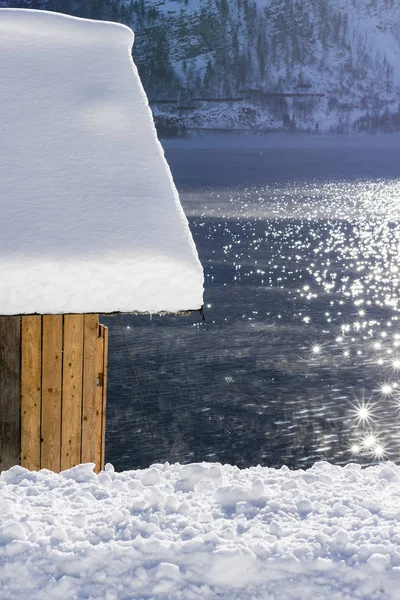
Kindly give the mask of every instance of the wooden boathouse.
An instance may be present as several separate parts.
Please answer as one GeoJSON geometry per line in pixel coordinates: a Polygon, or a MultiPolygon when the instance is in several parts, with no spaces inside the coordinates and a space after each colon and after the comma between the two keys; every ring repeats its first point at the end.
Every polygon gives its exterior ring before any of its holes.
{"type": "Polygon", "coordinates": [[[185,215],[156,133],[147,100],[131,56],[133,33],[129,28],[116,24],[79,19],[42,11],[0,9],[0,88],[0,129],[2,138],[0,156],[0,471],[19,464],[29,469],[64,470],[81,463],[93,462],[97,472],[104,467],[108,332],[100,323],[98,314],[179,312],[202,307],[203,273],[185,215]]]}

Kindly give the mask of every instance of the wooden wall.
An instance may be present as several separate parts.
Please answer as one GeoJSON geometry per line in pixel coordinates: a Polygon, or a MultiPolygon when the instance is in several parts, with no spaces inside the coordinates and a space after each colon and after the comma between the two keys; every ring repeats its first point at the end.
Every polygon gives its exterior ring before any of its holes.
{"type": "Polygon", "coordinates": [[[20,372],[21,350],[20,346],[21,334],[21,317],[0,317],[0,471],[9,469],[13,465],[19,464],[21,439],[20,422],[20,372]]]}
{"type": "Polygon", "coordinates": [[[55,315],[12,317],[0,317],[0,450],[1,470],[18,463],[31,470],[46,468],[58,472],[84,462],[94,462],[98,473],[104,466],[104,449],[108,340],[108,329],[99,324],[97,315],[55,315]],[[13,367],[8,366],[11,360],[13,367]],[[16,364],[20,369],[18,374],[16,364]]]}

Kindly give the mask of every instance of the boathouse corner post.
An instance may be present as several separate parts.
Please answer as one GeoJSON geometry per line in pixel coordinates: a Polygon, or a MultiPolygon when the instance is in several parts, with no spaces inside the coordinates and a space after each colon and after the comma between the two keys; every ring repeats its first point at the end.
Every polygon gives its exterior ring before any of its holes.
{"type": "Polygon", "coordinates": [[[13,316],[9,317],[0,316],[0,471],[6,470],[20,462],[21,426],[20,412],[21,400],[21,318],[13,316]]]}
{"type": "Polygon", "coordinates": [[[85,462],[94,462],[96,473],[104,468],[108,337],[108,329],[99,323],[98,315],[89,314],[0,317],[0,471],[17,464],[34,471],[44,468],[59,472],[85,462]]]}

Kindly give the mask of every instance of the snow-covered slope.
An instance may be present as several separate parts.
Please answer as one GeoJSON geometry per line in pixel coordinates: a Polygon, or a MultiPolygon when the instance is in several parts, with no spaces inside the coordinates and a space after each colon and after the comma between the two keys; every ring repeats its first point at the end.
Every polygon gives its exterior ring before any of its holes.
{"type": "Polygon", "coordinates": [[[0,0],[0,5],[27,4],[79,15],[120,21],[133,27],[136,33],[135,58],[159,125],[171,126],[234,128],[334,130],[400,130],[400,0],[118,0],[89,2],[77,0],[0,0]]]}
{"type": "Polygon", "coordinates": [[[192,237],[156,133],[145,95],[130,55],[133,39],[132,30],[120,25],[73,18],[41,11],[0,9],[0,87],[0,175],[1,187],[0,204],[2,217],[0,225],[0,314],[42,313],[155,312],[199,309],[202,304],[202,271],[192,237]]]}
{"type": "Polygon", "coordinates": [[[49,471],[31,472],[16,466],[0,475],[0,594],[2,600],[61,600],[79,598],[102,600],[178,600],[398,600],[400,585],[400,539],[398,523],[399,514],[400,468],[390,462],[362,470],[359,465],[335,466],[322,462],[306,471],[290,471],[285,467],[279,470],[257,467],[244,470],[218,464],[169,465],[155,464],[149,469],[116,474],[110,466],[98,476],[92,472],[93,465],[82,465],[57,475],[49,471]]]}
{"type": "Polygon", "coordinates": [[[171,63],[179,80],[178,106],[155,104],[156,114],[172,115],[187,126],[276,128],[344,131],[354,129],[394,129],[400,126],[400,0],[351,0],[223,0],[205,3],[191,1],[183,11],[181,2],[160,3],[165,17],[171,21],[171,12],[174,11],[176,23],[186,23],[187,37],[182,36],[183,25],[175,25],[171,36],[171,63]]]}

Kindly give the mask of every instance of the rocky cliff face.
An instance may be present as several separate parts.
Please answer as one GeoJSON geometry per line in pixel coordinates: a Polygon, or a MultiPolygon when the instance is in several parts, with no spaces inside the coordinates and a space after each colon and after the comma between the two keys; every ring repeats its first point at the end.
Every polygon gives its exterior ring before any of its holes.
{"type": "Polygon", "coordinates": [[[318,130],[343,132],[400,129],[400,0],[24,0],[0,0],[0,6],[18,6],[54,10],[85,17],[120,21],[132,27],[136,34],[134,56],[159,126],[168,128],[191,127],[197,128],[318,130]]]}

